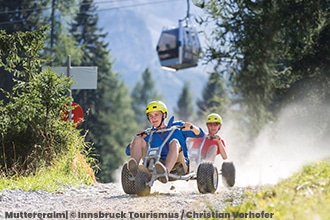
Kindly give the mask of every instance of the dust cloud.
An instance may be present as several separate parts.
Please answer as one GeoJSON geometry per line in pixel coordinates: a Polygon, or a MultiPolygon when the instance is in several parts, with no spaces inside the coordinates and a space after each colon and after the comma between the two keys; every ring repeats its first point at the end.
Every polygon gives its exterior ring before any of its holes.
{"type": "MultiPolygon", "coordinates": [[[[275,184],[281,180],[290,177],[293,173],[298,171],[306,164],[318,160],[330,157],[329,136],[329,126],[330,122],[329,105],[319,105],[309,104],[305,102],[291,103],[281,110],[276,121],[268,124],[264,127],[257,137],[252,138],[252,146],[247,147],[238,139],[239,135],[231,129],[233,121],[224,126],[222,134],[226,139],[230,155],[230,160],[234,161],[236,168],[236,186],[251,186],[258,185],[275,184]]],[[[216,162],[221,164],[221,161],[216,162]]]]}

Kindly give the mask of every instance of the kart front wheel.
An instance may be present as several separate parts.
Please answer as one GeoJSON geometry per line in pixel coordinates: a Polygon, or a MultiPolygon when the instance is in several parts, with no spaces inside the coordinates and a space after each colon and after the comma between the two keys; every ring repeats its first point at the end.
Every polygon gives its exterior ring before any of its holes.
{"type": "Polygon", "coordinates": [[[207,193],[213,193],[217,190],[218,182],[218,171],[216,167],[210,162],[203,162],[198,166],[197,173],[197,184],[199,192],[204,194],[207,193]]]}
{"type": "Polygon", "coordinates": [[[235,167],[233,162],[223,162],[221,171],[222,177],[222,181],[224,185],[224,186],[229,187],[233,187],[235,183],[235,167]]]}
{"type": "Polygon", "coordinates": [[[125,193],[128,194],[135,194],[135,181],[132,176],[127,167],[127,163],[125,163],[122,168],[121,175],[121,179],[122,187],[125,193]]]}
{"type": "Polygon", "coordinates": [[[150,186],[146,184],[150,181],[150,175],[148,173],[144,172],[138,172],[136,176],[135,182],[135,186],[136,194],[140,196],[146,196],[150,194],[150,190],[151,190],[150,186]]]}

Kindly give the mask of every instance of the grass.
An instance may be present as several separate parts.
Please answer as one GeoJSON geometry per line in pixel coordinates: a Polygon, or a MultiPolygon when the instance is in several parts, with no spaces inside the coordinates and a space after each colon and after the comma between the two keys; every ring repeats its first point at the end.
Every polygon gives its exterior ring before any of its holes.
{"type": "MultiPolygon", "coordinates": [[[[330,219],[330,160],[324,160],[305,166],[301,171],[296,173],[291,177],[274,186],[265,188],[261,191],[256,193],[248,192],[244,196],[243,204],[236,206],[230,206],[226,208],[225,213],[250,213],[254,214],[259,213],[273,213],[273,217],[271,218],[262,217],[257,219],[270,219],[287,220],[294,219],[305,220],[315,219],[317,220],[330,219]]],[[[248,215],[235,218],[236,219],[256,219],[256,216],[253,217],[248,215]]]]}
{"type": "Polygon", "coordinates": [[[4,177],[0,178],[0,192],[6,190],[21,189],[25,191],[31,191],[42,190],[50,192],[55,192],[60,191],[70,186],[74,186],[78,187],[84,185],[89,185],[93,183],[92,177],[88,173],[83,170],[83,166],[75,170],[73,169],[71,164],[66,157],[55,163],[54,166],[47,168],[41,168],[36,174],[27,176],[20,176],[4,177]]]}
{"type": "MultiPolygon", "coordinates": [[[[0,192],[6,190],[21,189],[25,191],[31,191],[42,190],[50,192],[55,192],[60,191],[70,186],[78,187],[84,185],[90,185],[96,181],[95,178],[94,173],[90,165],[95,164],[95,160],[89,156],[85,156],[79,152],[84,152],[83,148],[86,144],[84,141],[84,137],[77,135],[72,135],[73,142],[68,146],[67,153],[63,153],[60,157],[53,162],[51,166],[40,166],[35,174],[27,176],[16,175],[8,177],[2,174],[3,176],[0,175],[0,192]]],[[[97,165],[95,165],[94,169],[97,169],[97,165]]]]}

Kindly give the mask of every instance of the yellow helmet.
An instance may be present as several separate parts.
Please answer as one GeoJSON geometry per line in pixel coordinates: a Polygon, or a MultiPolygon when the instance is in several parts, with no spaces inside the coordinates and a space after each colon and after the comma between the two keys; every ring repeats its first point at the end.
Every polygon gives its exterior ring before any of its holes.
{"type": "Polygon", "coordinates": [[[222,126],[222,118],[219,114],[213,113],[212,113],[208,115],[206,121],[206,123],[214,123],[212,122],[220,123],[222,126]]]}
{"type": "Polygon", "coordinates": [[[167,106],[161,101],[153,101],[149,103],[146,108],[146,115],[148,115],[148,113],[156,111],[160,111],[165,114],[166,114],[165,117],[167,117],[167,106]]]}

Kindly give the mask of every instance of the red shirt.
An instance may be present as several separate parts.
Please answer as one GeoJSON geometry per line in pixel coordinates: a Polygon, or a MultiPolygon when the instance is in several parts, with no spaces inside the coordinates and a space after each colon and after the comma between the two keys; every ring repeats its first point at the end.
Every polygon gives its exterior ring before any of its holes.
{"type": "MultiPolygon", "coordinates": [[[[220,154],[220,147],[217,141],[213,139],[209,138],[211,137],[206,137],[206,139],[204,143],[204,145],[201,152],[202,155],[200,156],[204,157],[209,149],[211,147],[209,146],[216,145],[217,147],[217,155],[220,154]]],[[[201,145],[203,140],[203,138],[192,138],[193,143],[191,148],[197,149],[202,146],[201,145]]],[[[226,147],[225,141],[222,138],[221,141],[224,147],[226,147]]]]}

